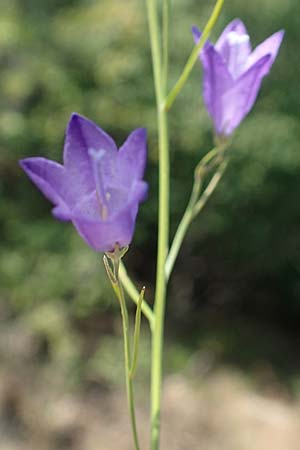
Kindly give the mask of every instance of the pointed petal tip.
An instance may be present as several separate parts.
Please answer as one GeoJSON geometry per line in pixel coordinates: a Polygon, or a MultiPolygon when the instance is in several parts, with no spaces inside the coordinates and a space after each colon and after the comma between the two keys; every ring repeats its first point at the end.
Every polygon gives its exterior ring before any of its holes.
{"type": "Polygon", "coordinates": [[[280,46],[285,35],[285,31],[286,30],[282,29],[280,30],[275,33],[274,32],[274,36],[277,36],[278,38],[279,46],[280,46]]]}
{"type": "MultiPolygon", "coordinates": [[[[201,39],[202,33],[198,27],[194,25],[191,29],[193,37],[194,43],[197,44],[198,44],[199,40],[201,39]]],[[[199,57],[211,47],[213,47],[213,46],[212,42],[208,39],[207,39],[203,46],[203,47],[199,53],[199,57]]]]}
{"type": "Polygon", "coordinates": [[[69,118],[69,120],[67,124],[65,133],[66,133],[67,136],[70,132],[78,127],[79,123],[84,120],[84,117],[80,115],[80,114],[76,112],[72,112],[69,118]]]}
{"type": "Polygon", "coordinates": [[[79,127],[84,129],[84,127],[94,128],[94,131],[99,132],[101,133],[104,138],[110,140],[109,144],[113,147],[114,151],[116,148],[116,146],[114,141],[111,136],[107,133],[96,123],[92,120],[83,115],[76,112],[72,112],[70,116],[68,124],[66,133],[68,134],[68,133],[73,127],[77,129],[79,125],[79,127]]]}
{"type": "Polygon", "coordinates": [[[282,29],[276,32],[264,41],[264,42],[268,42],[270,47],[270,52],[272,52],[274,57],[276,57],[280,47],[285,34],[285,30],[282,29]]]}
{"type": "Polygon", "coordinates": [[[201,34],[201,32],[199,28],[195,25],[194,24],[191,28],[192,34],[193,32],[194,37],[200,38],[201,34]]]}
{"type": "Polygon", "coordinates": [[[285,35],[285,31],[286,30],[282,29],[280,30],[276,33],[274,34],[278,36],[278,52],[279,50],[281,45],[284,37],[285,35]]]}
{"type": "Polygon", "coordinates": [[[52,208],[51,212],[53,216],[54,217],[59,220],[64,222],[72,220],[71,219],[71,215],[69,210],[61,206],[57,206],[53,208],[52,208]]]}
{"type": "Polygon", "coordinates": [[[147,135],[148,133],[146,128],[145,127],[141,127],[136,129],[131,133],[133,133],[138,137],[143,140],[147,140],[147,135]]]}
{"type": "Polygon", "coordinates": [[[25,170],[27,163],[27,159],[22,159],[18,161],[19,166],[24,170],[25,170]]]}
{"type": "Polygon", "coordinates": [[[247,35],[249,34],[245,25],[241,19],[237,18],[235,18],[225,27],[218,39],[215,45],[218,50],[221,50],[226,43],[228,34],[234,32],[238,34],[239,35],[247,35]]]}
{"type": "Polygon", "coordinates": [[[74,118],[82,116],[78,113],[73,111],[70,116],[70,120],[71,120],[74,118]]]}
{"type": "Polygon", "coordinates": [[[18,161],[19,166],[25,173],[28,177],[32,172],[32,171],[30,167],[30,160],[29,158],[25,158],[18,161]]]}
{"type": "Polygon", "coordinates": [[[238,26],[245,28],[246,28],[244,23],[240,18],[236,17],[230,22],[230,25],[233,27],[240,27],[238,26]]]}
{"type": "Polygon", "coordinates": [[[81,121],[87,121],[88,119],[82,115],[76,112],[72,112],[69,119],[68,126],[68,127],[72,124],[74,124],[81,121]]]}
{"type": "Polygon", "coordinates": [[[32,172],[34,163],[42,159],[39,157],[27,157],[29,158],[25,158],[18,161],[19,166],[27,173],[30,172],[32,172]]]}
{"type": "Polygon", "coordinates": [[[22,159],[21,158],[18,162],[20,167],[25,171],[35,172],[36,170],[40,170],[41,167],[45,167],[45,165],[50,166],[57,169],[61,169],[64,167],[59,163],[58,162],[42,157],[36,156],[34,157],[30,157],[22,159]]]}
{"type": "Polygon", "coordinates": [[[130,134],[124,144],[125,144],[129,138],[131,143],[146,144],[147,138],[147,129],[143,127],[133,130],[130,134]]]}
{"type": "Polygon", "coordinates": [[[242,20],[240,18],[236,17],[227,25],[224,31],[227,33],[231,31],[234,31],[238,33],[239,34],[248,34],[248,32],[246,26],[242,20]]]}
{"type": "Polygon", "coordinates": [[[83,115],[76,112],[72,112],[69,119],[67,126],[67,129],[69,129],[73,127],[73,126],[76,127],[79,125],[91,124],[92,125],[96,127],[100,128],[99,126],[90,119],[83,115]]]}

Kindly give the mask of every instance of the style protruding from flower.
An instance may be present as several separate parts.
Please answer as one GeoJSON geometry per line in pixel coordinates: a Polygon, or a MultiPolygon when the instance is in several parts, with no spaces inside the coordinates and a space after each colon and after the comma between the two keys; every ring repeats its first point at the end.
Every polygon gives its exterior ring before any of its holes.
{"type": "MultiPolygon", "coordinates": [[[[249,36],[245,26],[241,20],[235,19],[225,28],[215,45],[207,41],[200,55],[204,70],[203,83],[203,92],[205,105],[213,121],[217,136],[229,136],[241,122],[250,111],[257,97],[263,77],[267,75],[278,53],[285,31],[278,31],[260,44],[252,52],[249,36]]],[[[201,33],[197,27],[192,28],[195,43],[199,41],[201,33]]]]}
{"type": "Polygon", "coordinates": [[[128,246],[132,240],[139,203],[146,199],[148,185],[143,179],[147,155],[146,130],[142,128],[137,129],[131,133],[119,150],[112,138],[93,122],[73,112],[66,130],[63,159],[64,165],[41,157],[32,157],[21,160],[20,165],[29,177],[43,193],[55,206],[52,212],[55,217],[64,221],[72,221],[80,236],[94,249],[102,252],[113,251],[116,244],[121,247],[128,246]]]}

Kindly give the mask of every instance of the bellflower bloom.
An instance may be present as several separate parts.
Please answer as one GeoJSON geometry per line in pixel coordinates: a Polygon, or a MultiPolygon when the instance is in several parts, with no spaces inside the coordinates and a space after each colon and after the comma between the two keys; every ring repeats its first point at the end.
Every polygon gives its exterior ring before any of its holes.
{"type": "MultiPolygon", "coordinates": [[[[209,42],[206,43],[200,55],[204,70],[203,89],[204,101],[208,111],[214,123],[215,130],[218,136],[229,136],[250,111],[257,97],[263,77],[268,74],[272,65],[275,60],[284,35],[284,31],[279,31],[265,40],[252,51],[249,36],[243,22],[236,18],[225,28],[215,45],[209,42]]],[[[192,28],[195,43],[201,38],[201,32],[196,28],[192,28]]]]}
{"type": "Polygon", "coordinates": [[[66,131],[63,160],[63,165],[41,157],[33,157],[24,159],[19,163],[29,177],[43,193],[55,206],[52,212],[55,217],[64,221],[71,221],[82,238],[96,251],[112,251],[117,243],[121,247],[127,246],[132,240],[139,203],[145,199],[147,192],[147,184],[142,180],[144,173],[146,161],[146,129],[137,129],[131,133],[119,151],[113,139],[91,121],[75,113],[71,117],[66,131]]]}

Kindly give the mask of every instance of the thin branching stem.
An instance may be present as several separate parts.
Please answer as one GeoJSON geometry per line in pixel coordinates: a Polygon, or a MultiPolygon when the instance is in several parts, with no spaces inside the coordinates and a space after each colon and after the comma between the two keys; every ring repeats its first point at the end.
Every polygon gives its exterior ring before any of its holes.
{"type": "Polygon", "coordinates": [[[184,86],[198,58],[199,52],[201,51],[205,44],[221,12],[223,6],[224,0],[217,0],[217,1],[210,17],[204,29],[200,39],[193,49],[178,80],[169,94],[166,99],[164,106],[166,110],[170,110],[174,102],[184,86]]]}

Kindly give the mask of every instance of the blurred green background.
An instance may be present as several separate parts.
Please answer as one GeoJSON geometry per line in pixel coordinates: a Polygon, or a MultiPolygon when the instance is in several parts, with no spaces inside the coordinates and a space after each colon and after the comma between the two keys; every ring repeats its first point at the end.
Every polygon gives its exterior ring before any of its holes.
{"type": "MultiPolygon", "coordinates": [[[[101,257],[86,246],[70,224],[56,222],[50,214],[51,206],[19,169],[18,159],[40,155],[61,161],[64,131],[71,112],[76,111],[90,118],[111,134],[120,146],[132,128],[146,126],[149,132],[149,162],[146,176],[150,184],[149,200],[140,208],[134,240],[126,259],[128,270],[139,286],[146,283],[149,299],[153,297],[156,245],[157,179],[157,149],[153,83],[144,2],[136,0],[0,0],[0,285],[0,334],[3,338],[0,350],[2,366],[24,367],[49,365],[62,371],[71,385],[76,387],[102,380],[103,384],[115,386],[122,380],[120,329],[118,307],[103,273],[101,257]],[[17,336],[22,345],[16,349],[12,335],[17,336]],[[26,336],[31,338],[25,350],[26,336]]],[[[298,0],[254,0],[250,2],[227,0],[221,17],[213,33],[214,40],[224,26],[235,17],[241,17],[247,26],[254,45],[282,27],[287,32],[278,58],[269,77],[265,79],[255,108],[236,132],[232,146],[229,170],[204,212],[194,223],[184,244],[171,279],[168,300],[166,370],[171,373],[184,369],[193,355],[200,351],[210,355],[211,364],[223,364],[238,367],[251,378],[272,372],[293,393],[298,392],[300,300],[300,125],[299,50],[300,4],[298,0]]],[[[170,117],[171,149],[172,235],[189,197],[195,164],[212,145],[212,127],[201,99],[201,69],[197,64],[187,85],[175,104],[170,117]]],[[[175,82],[192,47],[191,26],[195,24],[202,28],[214,2],[193,0],[173,0],[172,5],[169,88],[175,82]]],[[[148,379],[148,334],[144,323],[143,349],[139,379],[143,385],[148,379]]]]}

